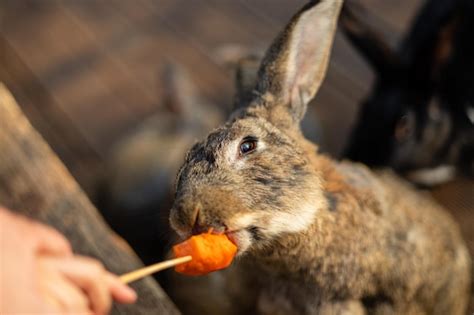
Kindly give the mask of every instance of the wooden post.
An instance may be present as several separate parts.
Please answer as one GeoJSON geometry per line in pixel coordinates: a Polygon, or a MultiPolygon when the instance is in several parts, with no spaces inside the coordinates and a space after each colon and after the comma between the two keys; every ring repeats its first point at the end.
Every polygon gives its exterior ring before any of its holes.
{"type": "MultiPolygon", "coordinates": [[[[94,257],[103,262],[107,269],[119,275],[143,266],[135,255],[117,245],[110,230],[86,196],[65,167],[42,138],[34,129],[25,117],[13,98],[4,85],[0,84],[0,204],[50,225],[62,232],[70,241],[76,253],[94,257]]],[[[152,278],[148,277],[132,285],[137,291],[139,298],[137,303],[131,306],[115,305],[112,314],[155,314],[166,315],[179,313],[169,299],[158,285],[152,278]]]]}

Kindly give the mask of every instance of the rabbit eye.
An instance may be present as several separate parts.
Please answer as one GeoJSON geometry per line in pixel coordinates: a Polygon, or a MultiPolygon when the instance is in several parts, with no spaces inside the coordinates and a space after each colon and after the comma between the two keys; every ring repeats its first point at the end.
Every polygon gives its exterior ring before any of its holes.
{"type": "Polygon", "coordinates": [[[398,122],[395,129],[395,137],[397,141],[401,142],[406,140],[412,134],[414,126],[414,120],[412,116],[413,115],[408,114],[403,116],[402,116],[400,120],[398,122]]]}
{"type": "Polygon", "coordinates": [[[257,139],[256,139],[253,137],[248,137],[244,138],[239,147],[240,149],[240,155],[245,155],[250,153],[254,151],[257,147],[257,139]]]}

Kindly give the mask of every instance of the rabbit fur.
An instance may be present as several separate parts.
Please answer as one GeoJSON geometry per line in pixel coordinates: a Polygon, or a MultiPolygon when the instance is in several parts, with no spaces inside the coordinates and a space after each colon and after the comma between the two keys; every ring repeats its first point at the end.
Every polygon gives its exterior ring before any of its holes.
{"type": "Polygon", "coordinates": [[[414,182],[431,186],[447,181],[457,175],[474,176],[474,84],[472,78],[474,74],[474,45],[472,39],[472,31],[474,27],[474,4],[469,0],[427,0],[417,14],[411,27],[397,49],[392,48],[373,28],[366,23],[367,13],[354,1],[346,2],[341,18],[341,26],[350,41],[371,66],[376,76],[371,92],[361,106],[359,114],[344,154],[345,158],[361,162],[374,167],[390,166],[414,182]]]}
{"type": "MultiPolygon", "coordinates": [[[[319,153],[316,146],[304,138],[299,127],[308,103],[315,95],[324,79],[342,0],[322,0],[310,2],[299,11],[274,41],[261,64],[251,100],[238,105],[228,121],[190,149],[178,174],[175,199],[170,216],[171,226],[184,238],[213,229],[217,233],[226,233],[238,246],[238,257],[234,267],[243,285],[241,292],[247,292],[246,299],[252,300],[253,308],[240,313],[280,314],[463,314],[466,308],[470,281],[470,259],[456,223],[440,206],[389,171],[373,172],[364,165],[345,161],[339,162],[319,153]]],[[[232,306],[237,309],[248,300],[237,298],[232,306]]]]}

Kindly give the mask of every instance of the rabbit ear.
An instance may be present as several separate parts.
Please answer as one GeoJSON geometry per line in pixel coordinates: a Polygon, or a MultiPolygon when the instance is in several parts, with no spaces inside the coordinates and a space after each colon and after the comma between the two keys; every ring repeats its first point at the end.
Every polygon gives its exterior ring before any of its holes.
{"type": "Polygon", "coordinates": [[[399,49],[399,55],[403,63],[411,68],[416,69],[417,75],[425,79],[438,70],[447,60],[453,44],[453,35],[456,30],[456,25],[458,21],[459,23],[457,14],[460,7],[460,1],[427,1],[416,16],[413,24],[409,32],[404,39],[399,49]]]}
{"type": "Polygon", "coordinates": [[[184,118],[190,115],[192,115],[194,104],[199,97],[194,84],[185,69],[174,63],[169,62],[165,64],[161,74],[162,90],[162,106],[167,110],[184,118]]]}
{"type": "Polygon", "coordinates": [[[275,40],[268,50],[259,70],[256,88],[256,93],[262,97],[271,99],[271,102],[267,102],[267,106],[281,105],[286,106],[294,121],[300,122],[305,112],[307,103],[315,96],[325,76],[340,9],[342,4],[342,0],[321,0],[319,1],[312,1],[302,8],[292,19],[283,31],[275,40]]]}
{"type": "Polygon", "coordinates": [[[234,109],[235,109],[249,103],[253,97],[254,91],[255,86],[257,81],[257,75],[261,59],[256,56],[248,56],[240,59],[237,63],[235,73],[235,85],[236,93],[234,103],[235,101],[234,109]]]}
{"type": "Polygon", "coordinates": [[[397,62],[397,57],[395,53],[379,34],[372,29],[367,23],[363,22],[367,12],[359,5],[352,1],[345,3],[341,13],[340,23],[343,31],[354,46],[379,74],[391,69],[397,62]]]}

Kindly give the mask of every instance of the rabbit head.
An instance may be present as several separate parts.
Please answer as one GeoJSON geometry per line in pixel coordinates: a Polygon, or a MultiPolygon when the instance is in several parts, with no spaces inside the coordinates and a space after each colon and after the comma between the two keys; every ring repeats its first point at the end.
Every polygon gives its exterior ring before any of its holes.
{"type": "Polygon", "coordinates": [[[317,92],[325,75],[342,0],[311,1],[298,12],[271,45],[261,63],[252,99],[237,105],[231,117],[224,125],[210,133],[206,139],[194,145],[188,154],[178,174],[175,200],[170,217],[172,227],[183,237],[210,230],[227,233],[237,244],[240,253],[269,244],[275,237],[283,233],[299,232],[311,225],[314,217],[325,200],[319,187],[320,179],[311,162],[317,148],[304,138],[300,130],[299,124],[304,115],[307,104],[317,92]]]}
{"type": "MultiPolygon", "coordinates": [[[[459,35],[460,29],[467,28],[460,13],[459,1],[427,1],[418,14],[411,29],[396,52],[375,32],[364,21],[362,9],[353,2],[346,3],[341,15],[341,26],[352,43],[373,68],[376,74],[376,79],[371,92],[361,107],[358,118],[344,155],[349,159],[362,162],[372,166],[390,166],[401,172],[424,168],[434,167],[444,164],[456,164],[460,159],[466,140],[464,136],[473,131],[467,112],[467,99],[462,100],[462,89],[465,72],[474,70],[471,61],[463,62],[465,70],[455,72],[446,80],[449,69],[453,67],[455,60],[460,60],[459,53],[474,52],[474,46],[470,40],[463,40],[459,35]],[[464,42],[470,47],[459,49],[459,44],[464,42]],[[457,91],[453,91],[452,86],[458,86],[457,91]]],[[[471,84],[464,90],[473,90],[471,84]]]]}

